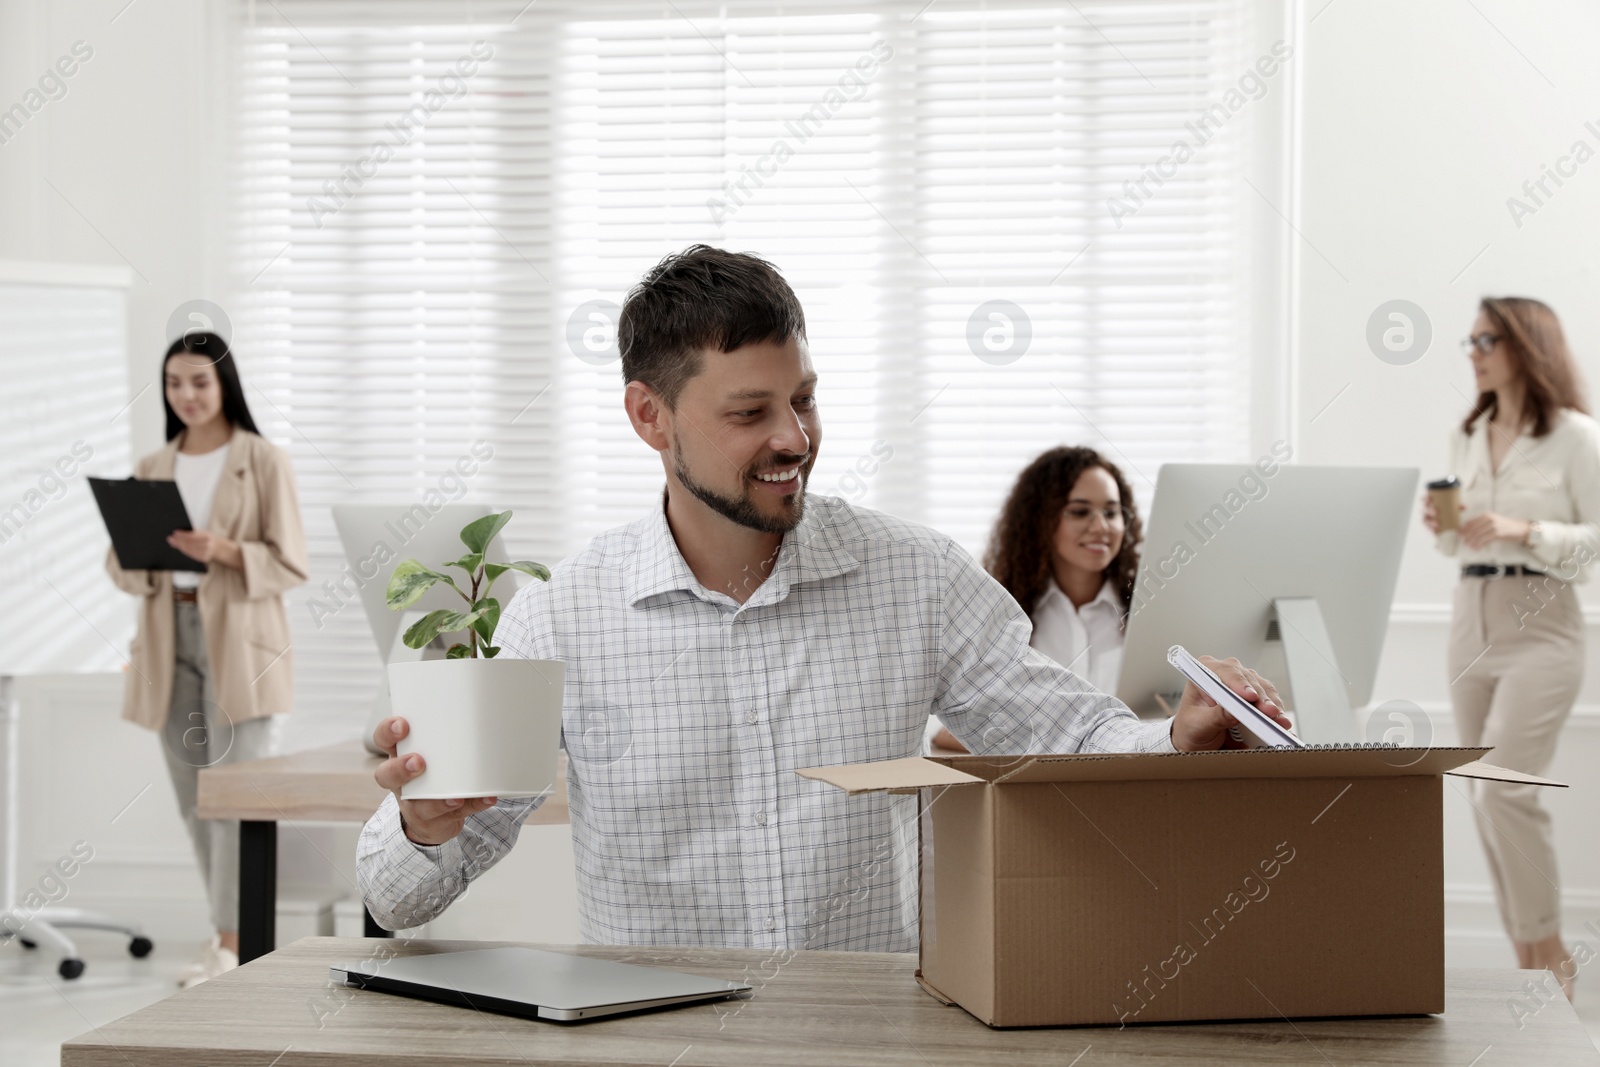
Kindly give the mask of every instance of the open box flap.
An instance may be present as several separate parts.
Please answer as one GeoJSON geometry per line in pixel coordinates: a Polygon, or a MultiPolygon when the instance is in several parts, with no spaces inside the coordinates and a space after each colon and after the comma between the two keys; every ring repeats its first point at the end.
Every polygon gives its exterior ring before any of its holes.
{"type": "Polygon", "coordinates": [[[1482,747],[1376,747],[1364,748],[1234,749],[1187,753],[1105,753],[1047,754],[1001,757],[976,755],[903,759],[797,770],[802,777],[825,782],[854,795],[873,792],[912,793],[926,787],[992,782],[997,785],[1061,782],[1282,778],[1340,778],[1454,775],[1479,779],[1560,787],[1563,783],[1498,767],[1477,759],[1492,750],[1482,747]]]}
{"type": "Polygon", "coordinates": [[[924,758],[915,757],[902,759],[801,769],[796,772],[800,776],[830,784],[852,795],[875,792],[910,793],[926,787],[983,783],[985,779],[924,758]]]}
{"type": "Polygon", "coordinates": [[[1014,766],[994,779],[996,785],[1041,782],[1245,778],[1380,777],[1437,775],[1473,762],[1490,749],[1479,747],[1434,748],[1381,746],[1365,747],[1331,747],[1324,748],[1284,749],[1231,749],[1184,753],[1118,754],[1044,754],[1020,758],[1014,766]]]}
{"type": "Polygon", "coordinates": [[[1567,783],[1527,774],[1480,761],[1472,761],[1446,772],[1454,776],[1523,784],[1530,784],[1566,788],[1567,783]]]}

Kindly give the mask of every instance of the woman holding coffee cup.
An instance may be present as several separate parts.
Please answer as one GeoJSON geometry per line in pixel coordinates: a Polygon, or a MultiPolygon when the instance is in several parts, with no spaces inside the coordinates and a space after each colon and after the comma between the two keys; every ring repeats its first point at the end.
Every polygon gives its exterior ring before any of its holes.
{"type": "MultiPolygon", "coordinates": [[[[1587,579],[1600,552],[1600,426],[1588,415],[1578,372],[1554,311],[1536,299],[1485,297],[1465,346],[1473,364],[1478,399],[1450,442],[1454,478],[1429,484],[1422,516],[1442,552],[1460,558],[1462,579],[1455,594],[1447,665],[1454,713],[1461,744],[1492,746],[1494,763],[1535,775],[1546,771],[1582,680],[1585,649],[1584,618],[1572,584],[1587,579]]],[[[1550,821],[1535,787],[1474,780],[1473,801],[1503,923],[1516,948],[1520,967],[1553,970],[1570,999],[1577,968],[1560,937],[1560,894],[1550,821]]]]}

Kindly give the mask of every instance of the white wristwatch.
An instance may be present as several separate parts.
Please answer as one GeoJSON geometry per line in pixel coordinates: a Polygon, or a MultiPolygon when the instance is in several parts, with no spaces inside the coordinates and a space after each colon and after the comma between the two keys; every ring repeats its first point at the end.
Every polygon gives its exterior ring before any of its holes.
{"type": "Polygon", "coordinates": [[[1527,531],[1524,540],[1524,545],[1531,548],[1536,547],[1542,542],[1542,528],[1541,523],[1537,520],[1533,520],[1529,522],[1527,531]]]}

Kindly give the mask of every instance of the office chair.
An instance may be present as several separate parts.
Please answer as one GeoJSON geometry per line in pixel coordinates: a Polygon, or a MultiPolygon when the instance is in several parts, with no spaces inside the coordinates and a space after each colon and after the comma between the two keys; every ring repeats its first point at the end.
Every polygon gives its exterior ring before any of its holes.
{"type": "Polygon", "coordinates": [[[18,911],[0,912],[0,945],[14,936],[25,949],[36,949],[41,943],[54,950],[60,958],[58,972],[63,979],[77,979],[83,972],[86,964],[78,957],[75,943],[57,929],[64,927],[99,929],[122,933],[130,937],[129,953],[136,958],[143,958],[153,950],[153,942],[144,936],[139,925],[119,922],[100,912],[75,908],[43,908],[30,914],[18,911]]]}

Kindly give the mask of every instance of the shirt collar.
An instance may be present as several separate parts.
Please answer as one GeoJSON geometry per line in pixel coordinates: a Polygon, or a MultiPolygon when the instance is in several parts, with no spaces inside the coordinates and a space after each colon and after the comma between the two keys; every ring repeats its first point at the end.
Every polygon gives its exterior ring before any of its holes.
{"type": "Polygon", "coordinates": [[[1052,600],[1059,599],[1067,610],[1080,612],[1102,605],[1120,614],[1123,609],[1112,582],[1108,579],[1103,580],[1099,590],[1094,598],[1084,604],[1082,608],[1075,608],[1051,573],[1047,578],[1046,586],[1036,602],[1035,613],[1052,600]]]}
{"type": "MultiPolygon", "coordinates": [[[[794,585],[829,578],[849,571],[861,565],[844,547],[838,527],[847,517],[847,504],[832,498],[808,495],[802,522],[784,536],[773,571],[743,606],[754,607],[782,600],[794,585]]],[[[637,548],[625,577],[627,603],[635,607],[644,599],[663,593],[684,590],[705,600],[712,593],[702,586],[685,561],[666,520],[664,492],[661,505],[641,522],[637,548]]]]}

